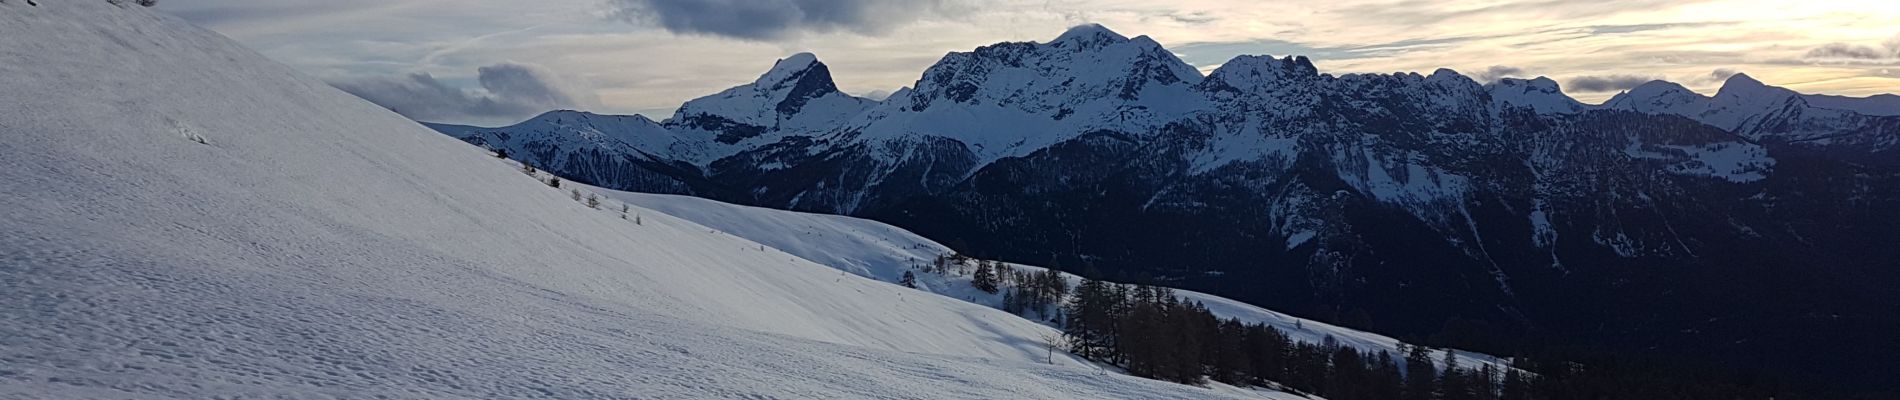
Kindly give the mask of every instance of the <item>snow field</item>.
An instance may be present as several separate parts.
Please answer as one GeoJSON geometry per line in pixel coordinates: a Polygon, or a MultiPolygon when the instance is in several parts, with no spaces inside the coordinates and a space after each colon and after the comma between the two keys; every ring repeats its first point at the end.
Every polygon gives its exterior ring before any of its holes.
{"type": "Polygon", "coordinates": [[[1196,388],[1109,374],[1071,360],[1044,366],[1038,336],[1052,329],[984,307],[856,277],[686,220],[640,209],[641,225],[617,218],[617,206],[590,209],[483,153],[244,49],[227,39],[140,7],[115,7],[102,1],[43,1],[38,7],[8,1],[0,9],[0,161],[0,345],[0,398],[1225,398],[1286,396],[1221,387],[1196,388]]]}

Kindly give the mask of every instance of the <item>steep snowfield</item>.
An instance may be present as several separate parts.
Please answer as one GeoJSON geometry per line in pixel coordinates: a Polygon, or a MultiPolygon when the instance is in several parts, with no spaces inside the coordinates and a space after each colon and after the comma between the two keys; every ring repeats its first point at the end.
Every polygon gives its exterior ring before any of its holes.
{"type": "MultiPolygon", "coordinates": [[[[863,277],[894,283],[914,265],[928,264],[934,257],[952,252],[947,247],[900,228],[870,220],[843,216],[795,212],[730,204],[688,196],[606,191],[609,198],[682,218],[743,238],[748,238],[806,259],[863,277]]],[[[1389,351],[1397,355],[1399,341],[1385,336],[1298,318],[1214,295],[1188,291],[1176,291],[1181,298],[1202,302],[1216,315],[1223,318],[1237,318],[1250,323],[1265,323],[1286,332],[1295,340],[1318,343],[1331,336],[1340,343],[1368,352],[1389,351]]],[[[1002,297],[973,289],[968,276],[947,277],[918,272],[919,289],[958,299],[963,299],[994,307],[1000,307],[1002,297]]],[[[1460,351],[1459,356],[1466,361],[1479,360],[1503,367],[1510,363],[1492,356],[1460,351]]],[[[1039,273],[1041,267],[1013,264],[1017,268],[1039,273]]],[[[1079,277],[1069,276],[1073,284],[1079,277]]]]}
{"type": "Polygon", "coordinates": [[[592,210],[496,159],[169,16],[95,1],[42,1],[40,5],[0,3],[0,175],[0,351],[0,398],[396,397],[401,398],[1127,398],[1285,396],[1227,388],[1203,389],[1108,374],[1070,359],[1043,366],[1040,336],[1054,330],[992,309],[858,277],[685,220],[638,208],[639,224],[621,217],[616,203],[592,210]]]}

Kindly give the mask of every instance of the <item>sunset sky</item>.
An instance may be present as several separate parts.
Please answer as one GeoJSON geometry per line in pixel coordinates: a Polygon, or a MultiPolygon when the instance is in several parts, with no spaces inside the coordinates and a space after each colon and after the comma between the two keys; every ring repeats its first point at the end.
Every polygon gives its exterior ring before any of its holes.
{"type": "Polygon", "coordinates": [[[579,0],[496,1],[436,0],[167,0],[159,8],[225,34],[265,54],[418,119],[494,125],[510,123],[551,108],[574,108],[606,113],[639,113],[663,120],[683,101],[753,80],[777,59],[796,52],[813,52],[829,65],[843,91],[873,96],[913,84],[923,70],[946,53],[1004,41],[1048,41],[1078,23],[1099,23],[1128,36],[1149,35],[1204,72],[1239,54],[1308,55],[1325,73],[1429,72],[1443,66],[1477,78],[1550,76],[1581,101],[1595,103],[1643,81],[1664,78],[1710,94],[1729,73],[1744,72],[1765,82],[1806,92],[1859,96],[1900,91],[1900,1],[1686,1],[1680,0],[1500,1],[1006,0],[579,0]]]}

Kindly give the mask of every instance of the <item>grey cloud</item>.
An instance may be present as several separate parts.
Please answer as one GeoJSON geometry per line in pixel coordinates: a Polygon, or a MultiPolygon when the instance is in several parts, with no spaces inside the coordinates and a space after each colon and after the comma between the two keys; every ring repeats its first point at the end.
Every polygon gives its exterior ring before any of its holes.
{"type": "Polygon", "coordinates": [[[1844,43],[1831,43],[1809,50],[1802,58],[1813,60],[1847,59],[1858,60],[1879,60],[1894,57],[1893,52],[1874,48],[1870,46],[1856,45],[1844,43]]]}
{"type": "Polygon", "coordinates": [[[435,122],[480,123],[509,123],[553,109],[598,107],[599,101],[594,93],[563,79],[547,69],[530,64],[502,63],[479,68],[477,80],[483,90],[468,90],[440,81],[430,74],[419,72],[399,77],[362,78],[330,82],[333,86],[387,108],[412,119],[435,122]]]}
{"type": "Polygon", "coordinates": [[[1351,51],[1373,55],[1402,53],[1403,52],[1439,47],[1473,41],[1500,38],[1508,35],[1488,35],[1484,36],[1466,36],[1408,39],[1390,42],[1358,46],[1347,48],[1351,51]]]}
{"type": "Polygon", "coordinates": [[[1837,42],[1827,44],[1811,49],[1802,56],[1802,60],[1810,62],[1830,62],[1865,63],[1870,62],[1877,63],[1900,62],[1900,34],[1882,42],[1882,47],[1878,48],[1871,46],[1837,42]]]}
{"type": "Polygon", "coordinates": [[[1693,79],[1694,82],[1705,83],[1718,83],[1727,81],[1731,77],[1741,72],[1739,71],[1727,68],[1718,68],[1708,74],[1693,79]]]}
{"type": "Polygon", "coordinates": [[[1194,12],[1190,13],[1170,12],[1163,16],[1178,23],[1189,25],[1204,25],[1218,20],[1219,19],[1206,12],[1194,12]]]}
{"type": "Polygon", "coordinates": [[[513,100],[525,103],[558,106],[590,106],[598,104],[598,100],[593,93],[568,82],[552,72],[540,67],[528,64],[504,63],[478,68],[478,82],[493,95],[499,98],[513,100]]]}
{"type": "Polygon", "coordinates": [[[1655,10],[1705,0],[1599,0],[1583,2],[1571,0],[1523,0],[1498,2],[1472,8],[1446,7],[1442,0],[1405,0],[1394,3],[1382,3],[1345,7],[1339,12],[1350,15],[1401,24],[1416,25],[1444,24],[1449,21],[1470,18],[1512,18],[1563,19],[1604,15],[1635,10],[1655,10]]]}
{"type": "Polygon", "coordinates": [[[1602,76],[1579,76],[1571,78],[1564,86],[1567,91],[1582,92],[1607,92],[1627,90],[1656,79],[1652,77],[1633,75],[1604,75],[1602,76]]]}
{"type": "Polygon", "coordinates": [[[1583,27],[1582,31],[1588,34],[1595,35],[1632,33],[1661,30],[1735,25],[1735,22],[1692,22],[1686,23],[1638,24],[1616,25],[1596,25],[1583,27]]]}
{"type": "Polygon", "coordinates": [[[610,14],[617,18],[638,23],[651,23],[674,33],[719,36],[741,39],[766,41],[784,38],[807,32],[824,32],[845,31],[863,34],[877,34],[926,17],[951,13],[961,9],[953,0],[609,0],[610,14]]]}
{"type": "Polygon", "coordinates": [[[1504,78],[1511,77],[1521,77],[1525,72],[1522,68],[1499,65],[1494,65],[1477,74],[1476,79],[1481,82],[1495,82],[1504,78]]]}

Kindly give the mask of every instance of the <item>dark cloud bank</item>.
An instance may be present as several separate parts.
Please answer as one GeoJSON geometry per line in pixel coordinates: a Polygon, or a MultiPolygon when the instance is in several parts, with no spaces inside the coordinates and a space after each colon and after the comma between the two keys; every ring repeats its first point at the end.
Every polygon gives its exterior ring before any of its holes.
{"type": "Polygon", "coordinates": [[[1656,79],[1655,77],[1632,75],[1604,75],[1602,76],[1578,76],[1570,79],[1564,86],[1566,90],[1578,92],[1607,92],[1627,90],[1656,79]]]}
{"type": "Polygon", "coordinates": [[[430,74],[419,72],[399,77],[364,78],[331,82],[333,86],[414,119],[423,121],[469,123],[502,123],[511,122],[556,109],[584,109],[598,106],[599,100],[592,92],[566,81],[544,68],[530,64],[503,63],[478,68],[478,81],[483,91],[465,90],[438,80],[430,74]]]}
{"type": "Polygon", "coordinates": [[[1900,61],[1900,34],[1882,43],[1881,47],[1843,43],[1830,43],[1811,49],[1803,55],[1803,59],[1816,62],[1839,61],[1900,61]]]}
{"type": "Polygon", "coordinates": [[[612,16],[637,23],[651,23],[674,33],[719,36],[750,40],[776,40],[807,32],[825,32],[844,31],[869,34],[886,32],[895,27],[934,15],[945,15],[961,8],[956,4],[957,0],[611,0],[612,16]]]}
{"type": "Polygon", "coordinates": [[[1474,78],[1480,82],[1495,82],[1505,78],[1512,78],[1521,77],[1525,74],[1525,70],[1517,67],[1498,65],[1494,65],[1479,73],[1474,78]]]}

